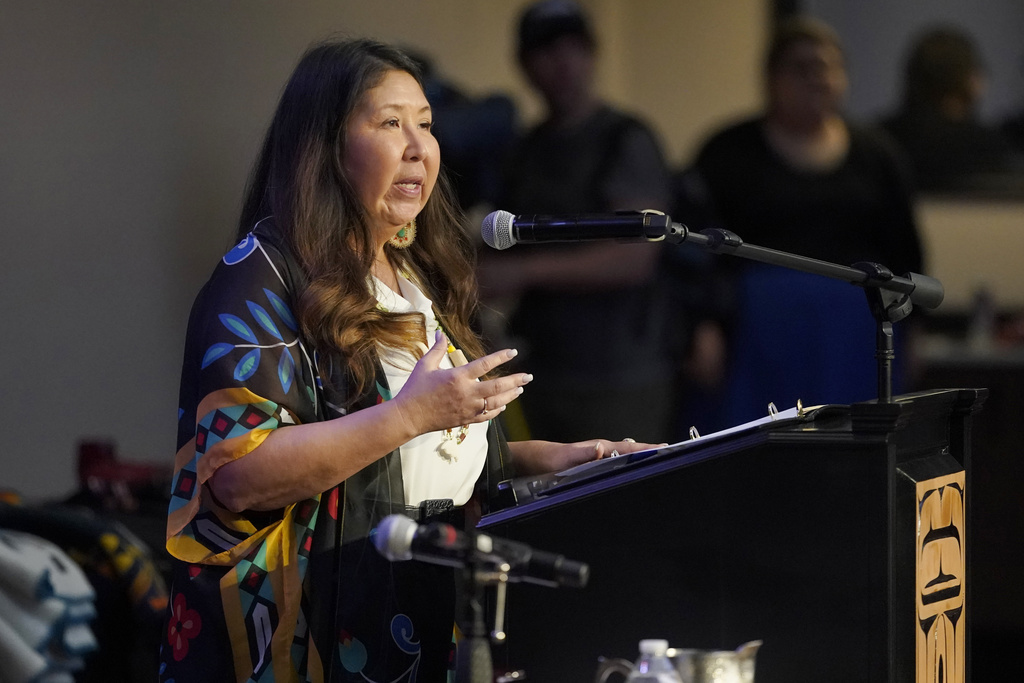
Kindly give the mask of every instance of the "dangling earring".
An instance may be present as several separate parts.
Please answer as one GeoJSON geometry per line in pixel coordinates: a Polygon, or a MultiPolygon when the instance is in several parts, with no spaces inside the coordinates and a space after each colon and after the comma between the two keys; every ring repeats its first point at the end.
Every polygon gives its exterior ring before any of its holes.
{"type": "Polygon", "coordinates": [[[407,248],[414,242],[416,235],[416,221],[413,219],[399,230],[389,241],[392,246],[399,249],[407,248]]]}

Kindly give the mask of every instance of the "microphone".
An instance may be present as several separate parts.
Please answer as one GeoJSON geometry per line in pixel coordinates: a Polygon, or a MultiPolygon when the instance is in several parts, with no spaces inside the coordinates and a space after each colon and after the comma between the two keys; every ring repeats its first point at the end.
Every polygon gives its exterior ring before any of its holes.
{"type": "Polygon", "coordinates": [[[589,580],[589,568],[587,564],[567,559],[562,555],[535,550],[522,543],[478,533],[465,533],[448,524],[437,522],[421,525],[398,513],[385,518],[372,533],[374,545],[383,556],[392,561],[415,559],[445,566],[462,567],[477,561],[495,564],[507,563],[511,568],[508,573],[510,582],[519,581],[552,587],[563,586],[582,588],[589,580]]]}
{"type": "Polygon", "coordinates": [[[670,216],[653,210],[616,212],[611,214],[587,214],[562,216],[550,215],[524,215],[516,216],[506,211],[498,210],[489,214],[483,219],[481,231],[484,242],[490,247],[501,250],[519,243],[571,242],[613,239],[624,241],[660,241],[674,231],[670,216]]]}

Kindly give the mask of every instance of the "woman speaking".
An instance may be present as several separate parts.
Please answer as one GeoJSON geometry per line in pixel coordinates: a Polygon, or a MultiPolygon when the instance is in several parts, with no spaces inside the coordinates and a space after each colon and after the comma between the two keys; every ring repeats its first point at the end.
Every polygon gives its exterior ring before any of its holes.
{"type": "Polygon", "coordinates": [[[506,443],[494,419],[533,379],[528,373],[502,376],[494,371],[516,354],[510,348],[486,355],[469,322],[477,304],[471,248],[440,166],[438,145],[431,133],[431,113],[414,62],[394,47],[366,40],[318,44],[302,57],[284,90],[250,180],[239,229],[239,243],[223,257],[194,303],[187,334],[180,394],[178,444],[168,521],[168,549],[176,561],[161,681],[444,681],[452,655],[455,594],[453,569],[414,562],[390,564],[373,549],[370,533],[385,516],[400,512],[417,520],[458,522],[471,497],[486,505],[498,482],[515,474],[555,470],[648,444],[597,440],[567,444],[531,441],[506,443]]]}

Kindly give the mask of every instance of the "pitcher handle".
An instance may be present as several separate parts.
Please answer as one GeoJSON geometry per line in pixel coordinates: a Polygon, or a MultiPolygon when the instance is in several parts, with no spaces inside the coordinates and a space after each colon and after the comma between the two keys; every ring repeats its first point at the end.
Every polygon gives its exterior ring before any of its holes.
{"type": "Polygon", "coordinates": [[[599,664],[594,679],[595,683],[607,683],[610,677],[616,674],[622,675],[624,682],[633,670],[633,663],[624,659],[611,659],[600,657],[598,659],[599,664]]]}

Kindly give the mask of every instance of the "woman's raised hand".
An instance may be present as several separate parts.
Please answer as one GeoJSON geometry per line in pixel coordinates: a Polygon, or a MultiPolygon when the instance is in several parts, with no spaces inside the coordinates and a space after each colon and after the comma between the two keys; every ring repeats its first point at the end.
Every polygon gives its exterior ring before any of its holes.
{"type": "Polygon", "coordinates": [[[532,380],[532,375],[522,373],[486,380],[479,379],[492,370],[515,357],[517,353],[514,349],[501,350],[455,368],[441,369],[440,364],[449,342],[439,330],[433,345],[416,364],[406,384],[394,399],[405,421],[416,434],[420,434],[485,421],[495,417],[513,400],[523,392],[523,386],[532,380]]]}

